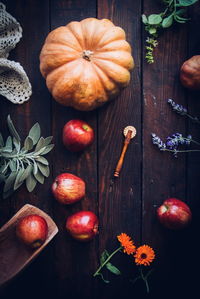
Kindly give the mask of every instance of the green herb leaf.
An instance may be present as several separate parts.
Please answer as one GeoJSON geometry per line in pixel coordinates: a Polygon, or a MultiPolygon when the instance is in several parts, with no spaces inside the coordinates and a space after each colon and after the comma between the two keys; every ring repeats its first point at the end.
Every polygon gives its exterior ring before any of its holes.
{"type": "Polygon", "coordinates": [[[19,143],[20,141],[21,140],[19,135],[16,129],[15,128],[15,127],[11,119],[10,115],[8,115],[7,120],[8,127],[11,134],[19,143]]]}
{"type": "Polygon", "coordinates": [[[11,136],[7,136],[9,137],[7,138],[5,146],[4,151],[8,152],[12,152],[13,149],[12,144],[12,140],[11,136]]]}
{"type": "Polygon", "coordinates": [[[34,146],[38,141],[41,135],[41,131],[40,126],[37,122],[30,130],[28,136],[32,139],[33,143],[34,146]]]}
{"type": "Polygon", "coordinates": [[[36,161],[42,163],[40,164],[48,165],[49,165],[49,164],[46,158],[45,158],[41,156],[35,158],[36,161]]]}
{"type": "Polygon", "coordinates": [[[26,169],[24,171],[20,178],[20,182],[23,182],[25,179],[26,181],[26,179],[31,173],[33,168],[32,165],[28,165],[26,169]]]}
{"type": "Polygon", "coordinates": [[[148,16],[148,23],[151,25],[157,25],[161,23],[162,21],[162,16],[161,18],[160,14],[152,14],[148,16]]]}
{"type": "Polygon", "coordinates": [[[54,147],[54,144],[51,144],[45,147],[45,148],[41,153],[41,155],[45,155],[51,151],[54,147]]]}
{"type": "Polygon", "coordinates": [[[148,20],[145,14],[143,14],[142,17],[142,21],[144,24],[148,24],[148,20]]]}
{"type": "Polygon", "coordinates": [[[149,28],[149,30],[148,30],[151,35],[152,35],[156,34],[157,30],[155,27],[151,27],[153,28],[149,28]]]}
{"type": "Polygon", "coordinates": [[[162,22],[162,26],[163,28],[167,28],[171,26],[173,24],[173,20],[174,18],[173,14],[169,15],[168,17],[164,18],[162,22]]]}
{"type": "Polygon", "coordinates": [[[2,134],[0,132],[0,147],[3,147],[4,146],[4,142],[2,134]]]}
{"type": "Polygon", "coordinates": [[[23,181],[20,180],[21,177],[24,171],[25,170],[21,168],[18,172],[15,180],[14,186],[14,190],[16,190],[22,185],[23,181]]]}
{"type": "Polygon", "coordinates": [[[7,179],[6,178],[5,184],[3,189],[3,193],[5,193],[10,190],[13,189],[14,183],[17,175],[17,171],[13,171],[15,172],[11,172],[11,173],[7,179]]]}
{"type": "Polygon", "coordinates": [[[102,273],[100,272],[98,272],[97,276],[98,274],[105,283],[110,283],[110,281],[105,279],[104,278],[102,273]]]}
{"type": "Polygon", "coordinates": [[[179,5],[182,6],[189,6],[194,4],[199,0],[178,0],[179,5]]]}
{"type": "Polygon", "coordinates": [[[33,147],[33,140],[28,136],[27,136],[24,143],[24,149],[27,151],[31,150],[33,147]]]}
{"type": "Polygon", "coordinates": [[[9,163],[10,170],[13,171],[17,171],[17,160],[16,159],[12,159],[9,163]]]}
{"type": "Polygon", "coordinates": [[[107,263],[106,266],[107,269],[111,272],[116,275],[120,275],[121,273],[119,269],[110,263],[107,263]]]}
{"type": "Polygon", "coordinates": [[[35,149],[35,152],[37,152],[43,148],[44,146],[44,139],[45,138],[41,137],[38,142],[35,149]]]}
{"type": "Polygon", "coordinates": [[[20,141],[18,141],[14,136],[13,141],[13,143],[18,153],[20,150],[21,145],[20,141]]]}
{"type": "Polygon", "coordinates": [[[107,250],[104,250],[101,255],[100,260],[101,265],[104,263],[109,256],[109,254],[107,250]]]}
{"type": "Polygon", "coordinates": [[[39,163],[37,163],[39,169],[44,176],[47,177],[49,176],[50,172],[49,166],[43,165],[39,163]]]}
{"type": "Polygon", "coordinates": [[[30,173],[31,174],[27,177],[26,182],[26,186],[28,191],[31,192],[33,191],[36,186],[37,182],[37,181],[34,176],[30,173]]]}
{"type": "Polygon", "coordinates": [[[53,138],[53,136],[48,136],[50,137],[46,137],[44,140],[44,146],[46,146],[50,144],[53,138]]]}
{"type": "Polygon", "coordinates": [[[39,183],[43,184],[44,182],[44,177],[40,171],[39,171],[35,174],[34,175],[34,176],[39,183]]]}

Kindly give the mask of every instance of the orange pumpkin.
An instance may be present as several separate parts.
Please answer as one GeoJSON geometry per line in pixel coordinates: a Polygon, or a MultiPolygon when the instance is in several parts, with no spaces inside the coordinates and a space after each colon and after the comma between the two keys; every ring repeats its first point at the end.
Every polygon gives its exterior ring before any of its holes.
{"type": "Polygon", "coordinates": [[[50,32],[46,39],[40,54],[40,69],[42,74],[46,80],[47,87],[52,94],[56,101],[66,106],[71,106],[82,111],[92,110],[100,106],[117,95],[121,89],[127,86],[130,80],[130,71],[134,65],[130,44],[125,39],[125,33],[123,29],[114,25],[110,20],[106,19],[99,20],[95,18],[88,18],[78,22],[72,22],[65,26],[60,27],[50,32]]]}
{"type": "Polygon", "coordinates": [[[180,79],[182,84],[187,88],[195,90],[199,90],[200,88],[200,55],[195,55],[183,63],[183,64],[180,71],[180,79]]]}

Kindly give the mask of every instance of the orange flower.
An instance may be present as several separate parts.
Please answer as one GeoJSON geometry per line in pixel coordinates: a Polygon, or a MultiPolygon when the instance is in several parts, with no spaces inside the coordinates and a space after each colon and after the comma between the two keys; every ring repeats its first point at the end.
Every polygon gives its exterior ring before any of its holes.
{"type": "Polygon", "coordinates": [[[148,245],[144,245],[139,247],[138,247],[134,256],[135,258],[135,262],[138,266],[139,265],[149,266],[152,261],[153,261],[155,257],[155,253],[153,249],[149,246],[148,245]]]}
{"type": "Polygon", "coordinates": [[[136,247],[133,243],[133,242],[129,236],[125,233],[121,233],[121,234],[117,236],[117,238],[124,250],[123,251],[129,255],[135,253],[136,249],[136,247]]]}

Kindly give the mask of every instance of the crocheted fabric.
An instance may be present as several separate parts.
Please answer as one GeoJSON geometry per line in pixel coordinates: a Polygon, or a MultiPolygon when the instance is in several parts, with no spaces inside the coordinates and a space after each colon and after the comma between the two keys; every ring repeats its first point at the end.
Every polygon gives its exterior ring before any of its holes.
{"type": "Polygon", "coordinates": [[[22,29],[20,25],[15,18],[10,15],[5,9],[5,5],[0,2],[0,95],[2,95],[12,102],[16,104],[21,104],[29,99],[32,93],[31,85],[27,76],[22,66],[17,62],[11,61],[7,59],[9,53],[16,45],[22,37],[22,29]]]}

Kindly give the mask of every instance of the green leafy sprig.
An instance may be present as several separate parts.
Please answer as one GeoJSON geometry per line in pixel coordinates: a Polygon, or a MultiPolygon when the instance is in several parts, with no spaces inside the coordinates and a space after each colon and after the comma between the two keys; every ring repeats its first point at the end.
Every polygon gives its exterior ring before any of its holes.
{"type": "Polygon", "coordinates": [[[7,123],[11,136],[7,137],[5,142],[1,133],[0,134],[0,182],[4,182],[3,193],[3,198],[7,198],[25,182],[27,188],[29,192],[32,192],[36,186],[38,182],[42,184],[44,183],[44,179],[49,176],[50,171],[49,167],[49,163],[44,156],[52,150],[54,146],[51,142],[53,137],[51,136],[45,138],[41,137],[41,131],[40,126],[37,122],[30,130],[22,145],[21,139],[9,115],[8,115],[7,119],[7,123]]]}
{"type": "Polygon", "coordinates": [[[93,275],[93,277],[100,276],[102,280],[106,283],[109,283],[110,281],[105,279],[102,273],[102,268],[103,270],[104,266],[112,273],[116,275],[120,275],[121,273],[119,269],[110,262],[111,258],[118,252],[122,250],[122,247],[120,246],[114,251],[113,251],[110,255],[106,249],[105,249],[101,255],[100,260],[100,265],[96,272],[93,275]]]}
{"type": "Polygon", "coordinates": [[[175,22],[180,23],[184,23],[188,21],[189,19],[185,17],[186,12],[186,8],[192,5],[198,1],[199,0],[163,0],[165,7],[164,11],[158,14],[152,14],[148,16],[147,17],[144,13],[142,16],[142,21],[145,25],[145,30],[148,32],[149,36],[146,40],[146,53],[145,57],[146,61],[150,64],[154,62],[154,60],[153,53],[155,48],[158,44],[157,38],[159,33],[161,29],[166,29],[170,27],[175,22]]]}

